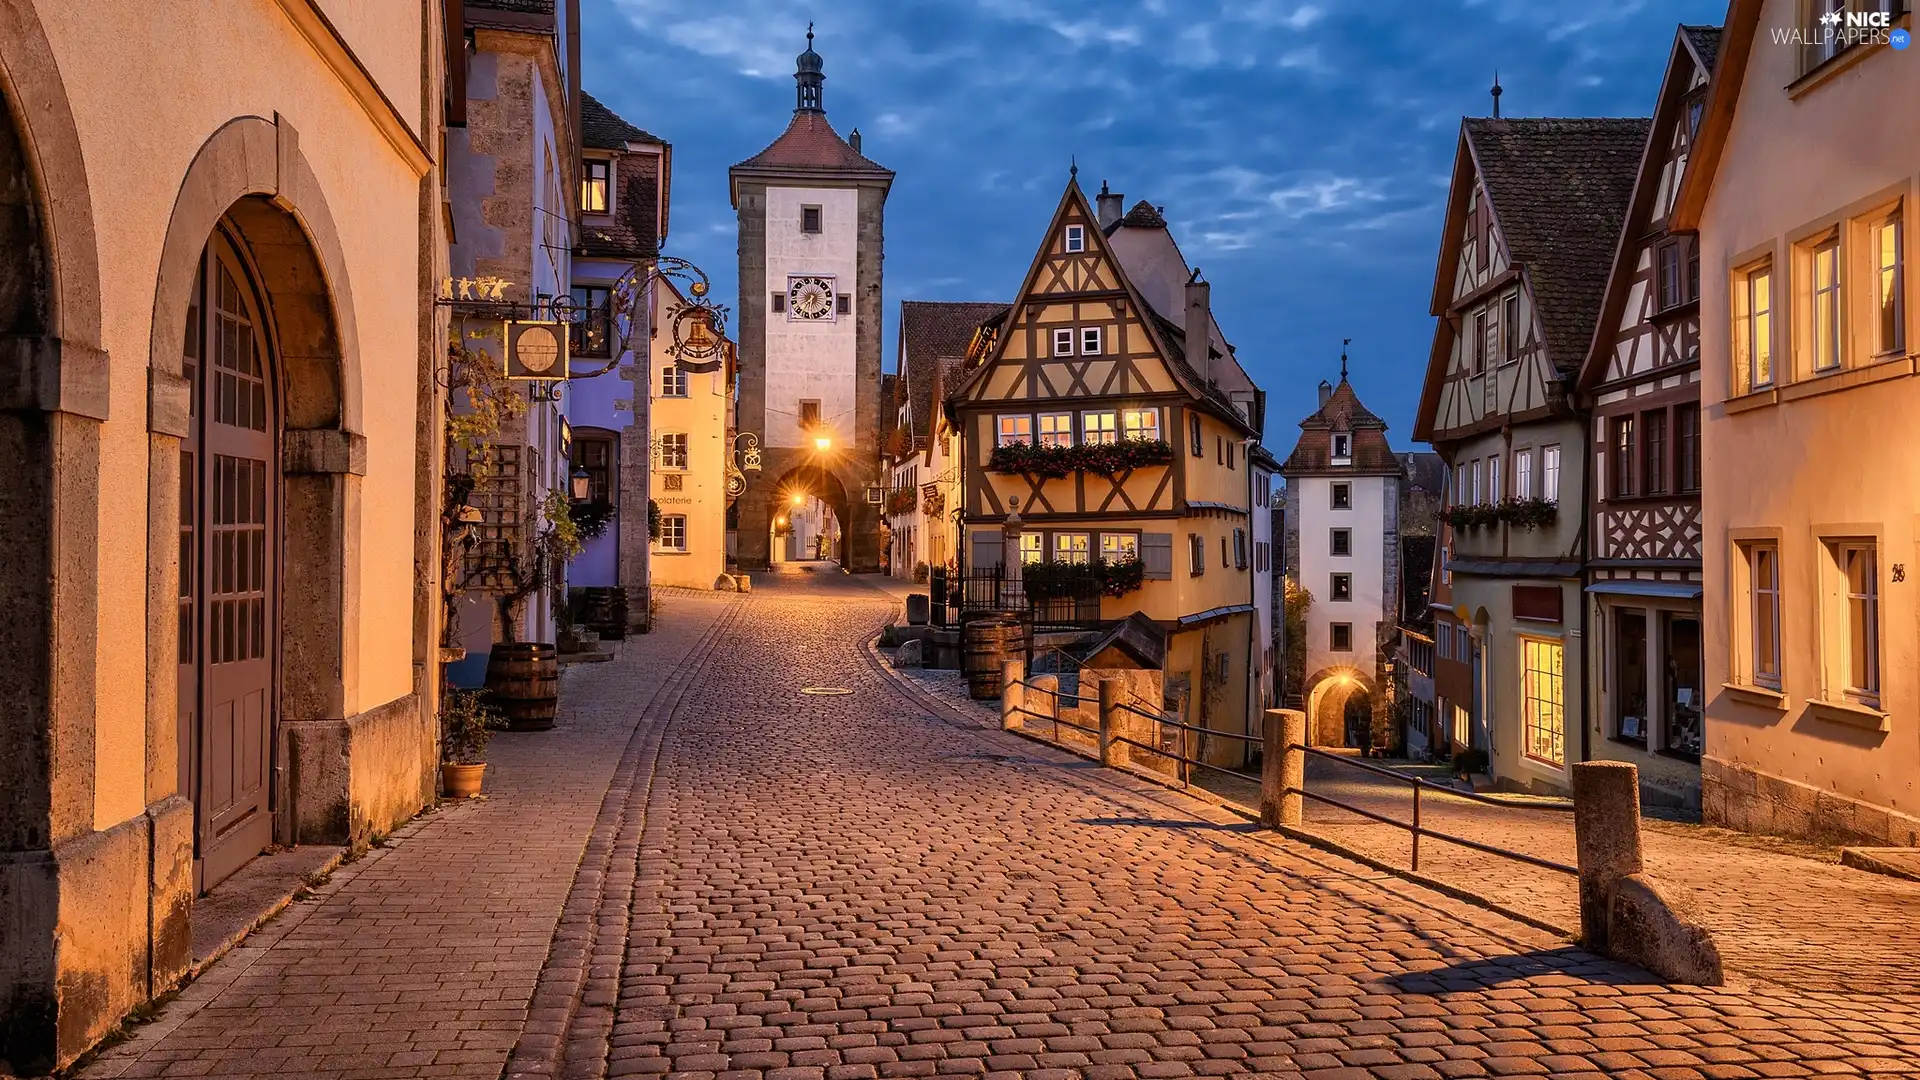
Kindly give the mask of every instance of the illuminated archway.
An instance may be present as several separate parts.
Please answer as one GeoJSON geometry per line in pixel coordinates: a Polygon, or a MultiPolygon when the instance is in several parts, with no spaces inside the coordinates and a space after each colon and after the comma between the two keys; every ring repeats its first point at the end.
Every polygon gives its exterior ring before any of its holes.
{"type": "MultiPolygon", "coordinates": [[[[844,567],[847,562],[846,548],[850,534],[851,502],[841,481],[832,470],[816,465],[808,464],[795,467],[778,476],[771,485],[771,514],[769,520],[770,551],[778,552],[783,537],[782,522],[790,523],[793,510],[805,507],[809,498],[819,498],[833,514],[839,530],[838,537],[830,556],[844,567]]],[[[797,558],[809,557],[805,552],[796,552],[797,558]]]]}
{"type": "Polygon", "coordinates": [[[1309,678],[1306,699],[1309,743],[1316,746],[1365,748],[1371,737],[1359,739],[1359,726],[1366,726],[1370,733],[1370,725],[1350,725],[1348,717],[1359,710],[1370,716],[1373,704],[1380,690],[1371,676],[1352,666],[1322,668],[1309,678]]]}

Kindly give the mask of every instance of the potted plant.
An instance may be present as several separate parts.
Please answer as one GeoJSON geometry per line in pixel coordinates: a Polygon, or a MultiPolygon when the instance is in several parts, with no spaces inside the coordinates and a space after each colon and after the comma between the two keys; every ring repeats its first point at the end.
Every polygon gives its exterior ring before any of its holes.
{"type": "Polygon", "coordinates": [[[507,720],[487,699],[486,691],[451,689],[447,693],[442,714],[443,736],[441,769],[445,794],[450,798],[470,798],[480,792],[485,768],[485,748],[495,732],[506,727],[507,720]]]}

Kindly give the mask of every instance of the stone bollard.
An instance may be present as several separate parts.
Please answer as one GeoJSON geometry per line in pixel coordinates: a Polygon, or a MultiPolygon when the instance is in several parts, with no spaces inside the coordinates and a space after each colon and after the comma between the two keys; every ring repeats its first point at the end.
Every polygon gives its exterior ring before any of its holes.
{"type": "Polygon", "coordinates": [[[905,609],[908,626],[924,626],[930,623],[930,595],[916,593],[907,595],[905,609]]]}
{"type": "Polygon", "coordinates": [[[1303,812],[1303,797],[1296,792],[1304,789],[1305,751],[1294,747],[1304,746],[1306,735],[1306,720],[1304,711],[1287,709],[1270,709],[1265,712],[1263,727],[1263,760],[1260,807],[1261,824],[1270,828],[1301,825],[1303,812]]]}
{"type": "Polygon", "coordinates": [[[1033,675],[1028,677],[1022,696],[1026,708],[1032,713],[1042,714],[1037,719],[1057,720],[1060,712],[1059,691],[1059,677],[1055,675],[1033,675]]]}
{"type": "Polygon", "coordinates": [[[1003,730],[1014,731],[1021,727],[1023,717],[1020,710],[1024,707],[1024,688],[1021,681],[1024,676],[1024,662],[1018,659],[1003,660],[1001,678],[1001,720],[1003,730]]]}
{"type": "Polygon", "coordinates": [[[1099,682],[1098,729],[1100,763],[1106,767],[1126,766],[1130,761],[1129,746],[1118,740],[1125,732],[1125,713],[1120,707],[1121,685],[1117,680],[1106,679],[1099,682]]]}
{"type": "Polygon", "coordinates": [[[1626,762],[1596,761],[1571,765],[1579,885],[1582,943],[1595,952],[1610,956],[1609,928],[1611,900],[1621,879],[1643,872],[1637,766],[1626,762]]]}

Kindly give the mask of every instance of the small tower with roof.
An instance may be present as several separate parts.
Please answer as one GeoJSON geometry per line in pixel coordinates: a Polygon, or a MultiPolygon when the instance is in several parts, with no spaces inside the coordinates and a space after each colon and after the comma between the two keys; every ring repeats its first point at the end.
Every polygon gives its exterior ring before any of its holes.
{"type": "Polygon", "coordinates": [[[762,467],[738,502],[738,561],[746,570],[765,568],[771,551],[771,521],[794,494],[818,497],[832,507],[842,526],[841,565],[858,573],[878,569],[881,507],[869,501],[880,445],[882,304],[883,209],[894,175],[836,132],[824,111],[824,64],[809,23],[806,49],[795,58],[795,107],[786,130],[768,146],[730,169],[730,195],[737,213],[740,298],[737,310],[739,372],[738,429],[759,439],[762,467]]]}

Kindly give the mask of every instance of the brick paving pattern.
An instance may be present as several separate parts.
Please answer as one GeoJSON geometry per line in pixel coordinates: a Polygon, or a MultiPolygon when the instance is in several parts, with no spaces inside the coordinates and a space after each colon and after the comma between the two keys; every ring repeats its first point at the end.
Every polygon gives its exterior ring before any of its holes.
{"type": "MultiPolygon", "coordinates": [[[[990,728],[880,671],[863,646],[898,601],[856,580],[816,573],[756,579],[753,595],[704,607],[709,640],[684,627],[689,664],[663,656],[607,664],[590,711],[608,721],[601,735],[551,743],[547,796],[529,786],[429,819],[232,954],[182,997],[205,999],[107,1057],[97,1075],[500,1076],[514,1043],[511,1075],[664,1076],[694,1080],[854,1080],[905,1075],[1085,1080],[1231,1074],[1332,1080],[1499,1076],[1741,1077],[1920,1073],[1920,997],[1777,987],[1667,988],[1538,931],[1303,846],[1270,840],[1224,810],[990,728]],[[802,696],[802,687],[845,687],[847,696],[802,696]]],[[[687,618],[675,599],[663,635],[687,618]]]]}

